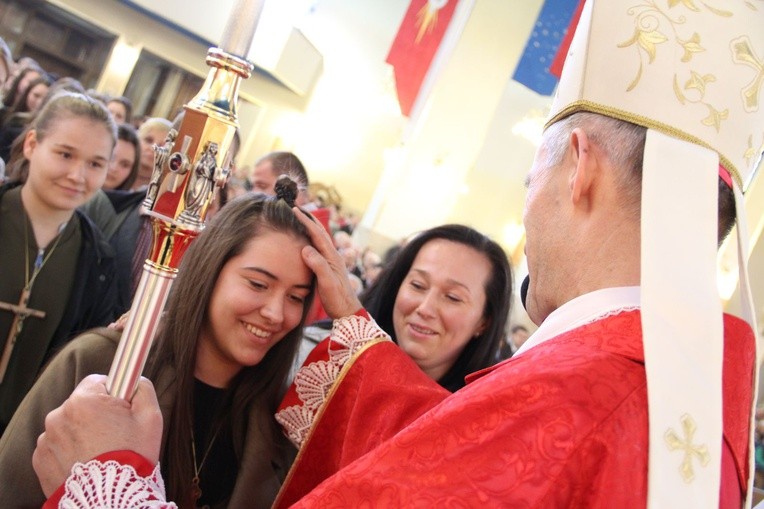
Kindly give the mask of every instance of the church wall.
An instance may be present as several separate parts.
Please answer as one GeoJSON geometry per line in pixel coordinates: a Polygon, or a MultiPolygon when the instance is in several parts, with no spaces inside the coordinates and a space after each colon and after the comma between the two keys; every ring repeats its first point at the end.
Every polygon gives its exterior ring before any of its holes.
{"type": "MultiPolygon", "coordinates": [[[[178,67],[202,78],[206,77],[209,69],[205,63],[205,55],[209,47],[196,39],[181,33],[153,18],[114,0],[48,0],[54,4],[85,20],[119,36],[116,46],[122,48],[113,52],[99,83],[99,91],[114,94],[122,94],[141,48],[149,51],[178,67]]],[[[250,79],[242,81],[240,92],[241,102],[239,109],[240,123],[246,138],[252,138],[250,130],[256,126],[267,132],[268,127],[260,117],[266,109],[275,112],[300,112],[308,101],[308,97],[300,97],[271,78],[256,72],[250,79]]],[[[249,144],[243,147],[240,157],[240,164],[246,164],[252,157],[249,144]]]]}
{"type": "MultiPolygon", "coordinates": [[[[506,218],[518,220],[522,205],[516,203],[506,207],[502,201],[503,187],[516,187],[523,193],[521,183],[536,146],[521,139],[519,143],[512,140],[511,123],[528,108],[523,102],[531,93],[517,85],[510,87],[511,76],[542,1],[495,0],[476,2],[450,60],[446,63],[421,116],[404,148],[403,170],[389,169],[399,174],[390,185],[386,200],[374,222],[365,224],[368,228],[392,238],[399,238],[411,232],[447,222],[463,222],[477,227],[503,244],[506,218]],[[510,182],[502,177],[522,173],[523,177],[510,182]],[[486,179],[485,174],[498,176],[496,180],[486,179]]],[[[548,99],[536,98],[536,103],[543,105],[548,99]]]]}

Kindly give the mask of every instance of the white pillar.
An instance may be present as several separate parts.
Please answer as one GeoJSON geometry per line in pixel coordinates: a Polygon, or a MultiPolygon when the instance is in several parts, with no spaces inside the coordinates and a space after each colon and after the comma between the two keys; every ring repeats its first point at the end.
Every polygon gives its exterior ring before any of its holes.
{"type": "Polygon", "coordinates": [[[133,44],[126,40],[125,36],[120,36],[115,43],[96,87],[96,91],[110,95],[118,96],[123,94],[140,54],[143,46],[139,43],[133,44]]]}

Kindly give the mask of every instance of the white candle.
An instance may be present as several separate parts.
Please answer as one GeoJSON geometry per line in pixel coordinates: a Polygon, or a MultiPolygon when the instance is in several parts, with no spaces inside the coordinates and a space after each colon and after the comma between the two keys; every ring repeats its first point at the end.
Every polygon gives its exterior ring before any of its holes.
{"type": "Polygon", "coordinates": [[[235,4],[226,24],[221,40],[220,48],[226,52],[246,59],[250,49],[256,27],[258,23],[264,4],[264,0],[236,0],[235,4]]]}

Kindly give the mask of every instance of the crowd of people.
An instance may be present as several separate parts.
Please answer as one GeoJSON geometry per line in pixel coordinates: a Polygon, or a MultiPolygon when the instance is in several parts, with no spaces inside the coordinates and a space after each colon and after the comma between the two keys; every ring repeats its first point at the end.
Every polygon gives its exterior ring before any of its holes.
{"type": "MultiPolygon", "coordinates": [[[[7,62],[0,140],[8,139],[7,175],[0,191],[0,338],[4,337],[0,369],[0,505],[11,507],[103,507],[107,491],[117,507],[508,507],[682,507],[700,497],[708,507],[741,508],[751,496],[748,469],[755,459],[749,440],[756,360],[755,335],[746,321],[717,312],[702,348],[718,347],[718,380],[705,376],[708,358],[698,360],[684,377],[674,376],[673,366],[654,368],[655,344],[673,346],[670,318],[654,321],[645,241],[653,222],[650,171],[683,167],[684,161],[655,162],[676,149],[711,182],[713,198],[672,194],[669,199],[713,214],[705,228],[685,228],[717,246],[734,225],[739,176],[714,145],[714,158],[695,158],[698,139],[663,140],[665,121],[640,122],[660,114],[649,100],[627,119],[613,105],[558,97],[528,176],[524,219],[529,273],[522,286],[522,301],[537,330],[509,322],[514,283],[511,263],[501,246],[469,225],[445,224],[415,233],[383,255],[355,243],[350,226],[310,193],[308,172],[298,156],[287,151],[265,154],[222,189],[208,223],[186,253],[160,322],[144,374],[131,403],[108,397],[104,381],[125,322],[113,320],[129,309],[151,234],[141,204],[151,189],[156,149],[173,140],[171,129],[183,119],[148,118],[133,126],[129,101],[84,90],[74,79],[53,77],[32,61],[7,62]],[[707,389],[708,412],[694,416],[654,403],[671,392],[663,383],[668,372],[678,393],[696,390],[688,379],[707,389]],[[669,429],[663,436],[669,447],[657,447],[652,434],[665,413],[677,412],[685,437],[669,429]],[[305,351],[306,328],[318,326],[324,334],[305,351]],[[713,465],[711,473],[694,468],[693,456],[713,465]],[[720,443],[693,445],[695,432],[720,443]],[[704,481],[685,494],[696,473],[704,481]]],[[[588,3],[584,28],[620,16],[611,5],[588,3]],[[610,10],[597,19],[594,9],[610,10]]],[[[570,81],[585,76],[586,58],[573,62],[570,81]]],[[[604,39],[609,31],[597,25],[596,36],[604,39]]],[[[659,281],[667,289],[677,282],[659,281]]]]}
{"type": "MultiPolygon", "coordinates": [[[[353,220],[339,212],[338,203],[326,203],[310,193],[308,171],[295,153],[280,151],[262,155],[251,167],[237,168],[210,208],[210,224],[188,252],[166,308],[167,321],[161,326],[145,373],[159,391],[165,425],[162,446],[169,495],[185,504],[239,507],[270,506],[296,453],[273,419],[283,388],[314,343],[305,342],[303,327],[316,324],[328,333],[333,319],[350,315],[363,305],[425,374],[450,392],[462,388],[466,374],[493,365],[506,336],[513,273],[503,248],[471,227],[449,224],[418,233],[381,255],[353,240],[353,220]],[[313,297],[317,282],[299,254],[312,239],[290,210],[293,205],[311,214],[325,231],[342,264],[337,267],[351,294],[350,307],[337,311],[336,301],[313,297]],[[230,331],[237,319],[256,313],[265,318],[250,321],[238,340],[230,331]],[[268,276],[235,274],[246,266],[257,266],[268,276]],[[259,338],[258,353],[241,345],[253,334],[259,338]],[[236,290],[236,279],[243,277],[252,288],[236,290]],[[284,301],[273,305],[271,293],[278,291],[284,301]],[[206,284],[193,275],[198,272],[210,276],[206,284]],[[268,260],[268,246],[280,246],[268,260]],[[223,302],[240,303],[227,311],[223,302]]],[[[12,60],[8,50],[3,61],[7,69],[0,115],[0,149],[7,172],[0,178],[0,264],[0,336],[4,337],[0,382],[0,485],[16,488],[0,491],[0,500],[7,506],[39,506],[46,500],[30,461],[47,413],[59,406],[87,374],[107,372],[121,333],[115,320],[129,310],[149,247],[150,227],[141,208],[151,183],[156,151],[183,119],[134,118],[129,99],[104,96],[84,87],[77,80],[48,73],[32,59],[12,60]]]]}

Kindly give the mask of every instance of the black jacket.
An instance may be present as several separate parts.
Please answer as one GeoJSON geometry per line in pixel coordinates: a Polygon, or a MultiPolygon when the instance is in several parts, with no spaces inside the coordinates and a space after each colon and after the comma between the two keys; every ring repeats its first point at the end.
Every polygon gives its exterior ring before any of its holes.
{"type": "Polygon", "coordinates": [[[106,190],[99,192],[79,209],[93,221],[103,234],[104,239],[109,242],[115,254],[116,272],[115,276],[117,288],[116,314],[120,315],[130,309],[133,300],[132,271],[133,261],[142,224],[142,217],[140,213],[140,207],[146,195],[145,190],[135,191],[106,190]]]}

